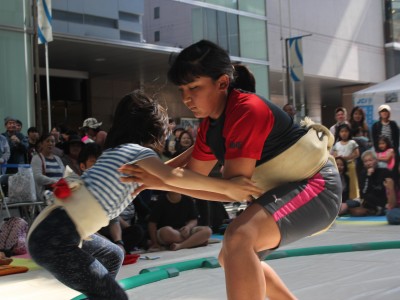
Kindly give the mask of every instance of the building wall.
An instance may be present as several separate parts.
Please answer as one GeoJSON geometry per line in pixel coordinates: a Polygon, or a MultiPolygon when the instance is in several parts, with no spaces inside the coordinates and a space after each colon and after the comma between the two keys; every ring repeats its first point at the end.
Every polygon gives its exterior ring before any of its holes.
{"type": "Polygon", "coordinates": [[[142,18],[144,11],[144,7],[143,0],[120,0],[116,1],[102,0],[52,0],[53,22],[53,30],[56,32],[86,37],[87,36],[118,40],[126,40],[130,41],[141,42],[143,38],[142,29],[142,18]]]}
{"type": "Polygon", "coordinates": [[[149,0],[145,2],[144,35],[147,42],[165,46],[171,46],[183,48],[202,39],[207,39],[219,44],[237,61],[243,61],[253,73],[256,79],[257,87],[257,93],[269,98],[268,56],[265,9],[265,0],[259,0],[250,2],[242,0],[238,1],[216,1],[210,0],[202,5],[196,0],[189,4],[171,0],[149,0]],[[160,40],[156,42],[154,33],[158,31],[160,40]],[[159,18],[155,18],[154,13],[157,8],[159,12],[159,18]]]}
{"type": "Polygon", "coordinates": [[[145,3],[143,23],[143,30],[144,38],[147,43],[183,48],[192,43],[192,28],[191,24],[192,12],[192,6],[187,4],[163,0],[147,0],[145,3]],[[156,31],[160,31],[160,41],[155,41],[154,36],[156,31]],[[155,8],[159,8],[159,18],[154,18],[154,12],[155,8]]]}
{"type": "Polygon", "coordinates": [[[356,1],[340,0],[309,0],[295,1],[267,0],[268,22],[268,36],[270,69],[278,71],[282,69],[282,48],[281,35],[284,39],[292,36],[311,35],[303,39],[304,73],[307,75],[367,82],[380,82],[386,79],[385,77],[383,23],[383,10],[382,1],[360,0],[356,1]]]}
{"type": "MultiPolygon", "coordinates": [[[[334,121],[334,110],[338,105],[343,105],[346,100],[342,95],[340,86],[357,85],[361,83],[377,83],[385,80],[385,55],[383,45],[383,1],[360,0],[356,1],[340,0],[304,0],[300,1],[286,0],[267,0],[269,60],[271,72],[282,73],[286,72],[282,66],[286,65],[284,42],[286,38],[305,35],[311,35],[303,38],[304,90],[307,114],[316,121],[330,126],[334,121]],[[337,89],[326,83],[332,80],[337,81],[337,89]],[[325,83],[314,84],[314,80],[325,81],[325,83]]],[[[297,98],[299,98],[299,85],[296,84],[297,98]]]]}

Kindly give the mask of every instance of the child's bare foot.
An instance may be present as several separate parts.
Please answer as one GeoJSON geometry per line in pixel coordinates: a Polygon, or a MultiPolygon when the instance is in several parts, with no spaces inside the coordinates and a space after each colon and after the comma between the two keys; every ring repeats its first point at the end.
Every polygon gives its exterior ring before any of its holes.
{"type": "Polygon", "coordinates": [[[176,251],[180,249],[181,249],[181,244],[177,243],[172,243],[169,248],[171,251],[176,251]]]}

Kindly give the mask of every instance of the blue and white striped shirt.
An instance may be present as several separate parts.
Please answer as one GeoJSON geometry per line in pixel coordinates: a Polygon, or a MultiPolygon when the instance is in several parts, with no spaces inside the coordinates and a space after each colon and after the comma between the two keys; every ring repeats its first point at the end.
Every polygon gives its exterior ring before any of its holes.
{"type": "Polygon", "coordinates": [[[121,174],[118,170],[122,165],[131,163],[151,157],[157,157],[157,154],[152,150],[136,144],[125,144],[115,148],[105,150],[96,162],[94,166],[86,171],[82,176],[82,179],[86,187],[99,202],[110,219],[117,217],[129,204],[133,199],[131,194],[137,186],[137,184],[123,183],[120,180],[121,174]]]}
{"type": "Polygon", "coordinates": [[[64,170],[64,166],[61,162],[61,161],[56,159],[56,157],[51,158],[53,159],[47,158],[45,156],[45,176],[52,178],[59,179],[63,177],[64,170]]]}

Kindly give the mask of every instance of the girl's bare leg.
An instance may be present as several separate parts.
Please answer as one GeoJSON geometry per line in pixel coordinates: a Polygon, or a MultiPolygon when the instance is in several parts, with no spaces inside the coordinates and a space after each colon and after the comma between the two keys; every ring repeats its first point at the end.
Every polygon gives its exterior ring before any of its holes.
{"type": "Polygon", "coordinates": [[[264,262],[260,262],[263,269],[265,281],[266,283],[266,295],[270,300],[277,299],[297,299],[290,291],[278,275],[269,265],[264,262]]]}
{"type": "Polygon", "coordinates": [[[280,233],[277,225],[270,214],[262,207],[258,204],[254,204],[249,207],[229,225],[224,237],[223,246],[221,250],[219,258],[225,272],[227,293],[229,300],[250,299],[254,300],[261,299],[265,299],[266,293],[270,299],[295,299],[276,273],[270,267],[264,268],[265,264],[261,264],[257,254],[261,250],[274,248],[280,243],[280,233]]]}

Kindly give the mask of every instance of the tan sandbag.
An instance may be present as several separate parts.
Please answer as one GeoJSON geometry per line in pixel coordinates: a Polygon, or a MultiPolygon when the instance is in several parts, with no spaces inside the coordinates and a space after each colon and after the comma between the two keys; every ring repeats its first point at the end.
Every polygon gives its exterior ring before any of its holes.
{"type": "Polygon", "coordinates": [[[265,192],[285,183],[294,182],[304,180],[313,176],[326,164],[327,160],[331,157],[330,150],[333,144],[334,140],[333,136],[327,128],[320,124],[315,124],[309,118],[305,118],[301,123],[302,127],[308,129],[308,132],[293,145],[285,151],[269,161],[256,167],[252,178],[261,189],[265,192]]]}

